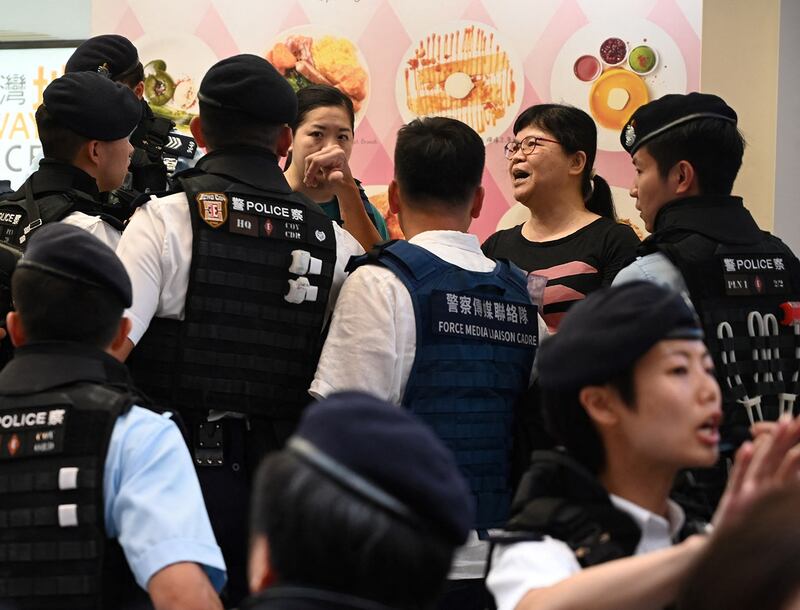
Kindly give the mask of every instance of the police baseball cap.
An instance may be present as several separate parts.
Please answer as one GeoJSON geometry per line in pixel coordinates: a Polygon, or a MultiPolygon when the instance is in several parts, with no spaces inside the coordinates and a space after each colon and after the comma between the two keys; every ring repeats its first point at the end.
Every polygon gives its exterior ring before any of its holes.
{"type": "Polygon", "coordinates": [[[632,155],[643,145],[652,139],[683,124],[700,119],[715,118],[737,124],[737,114],[723,99],[715,95],[696,92],[686,94],[669,94],[643,105],[634,112],[621,132],[620,141],[624,149],[632,155]]]}
{"type": "Polygon", "coordinates": [[[269,62],[262,58],[251,54],[240,54],[221,60],[209,69],[201,82],[198,94],[198,98],[201,104],[233,112],[241,113],[270,124],[292,123],[296,119],[298,108],[297,96],[291,86],[269,62]]]}
{"type": "Polygon", "coordinates": [[[539,382],[544,389],[563,390],[605,383],[632,368],[636,361],[658,342],[665,339],[679,339],[702,340],[703,334],[694,309],[680,293],[650,282],[637,281],[595,291],[572,307],[560,323],[558,333],[543,340],[537,355],[539,382]]]}
{"type": "Polygon", "coordinates": [[[119,298],[122,306],[128,308],[132,303],[132,286],[127,272],[121,261],[110,247],[83,229],[65,223],[57,222],[48,224],[36,231],[31,238],[24,255],[17,265],[18,269],[35,269],[71,281],[106,290],[119,298]]]}
{"type": "Polygon", "coordinates": [[[469,489],[455,462],[453,455],[431,429],[407,410],[364,393],[347,392],[335,394],[308,407],[295,434],[288,442],[287,449],[325,476],[333,480],[354,494],[414,526],[433,532],[455,545],[463,544],[474,521],[474,510],[469,489]]]}
{"type": "Polygon", "coordinates": [[[65,73],[85,71],[97,72],[114,80],[118,80],[134,70],[139,64],[139,59],[136,47],[126,37],[115,34],[107,34],[93,37],[81,43],[66,62],[65,73]]]}
{"type": "Polygon", "coordinates": [[[92,140],[111,141],[128,137],[140,121],[143,106],[131,89],[95,72],[75,72],[66,74],[51,82],[43,91],[43,104],[50,115],[60,124],[77,134],[92,140]]]}

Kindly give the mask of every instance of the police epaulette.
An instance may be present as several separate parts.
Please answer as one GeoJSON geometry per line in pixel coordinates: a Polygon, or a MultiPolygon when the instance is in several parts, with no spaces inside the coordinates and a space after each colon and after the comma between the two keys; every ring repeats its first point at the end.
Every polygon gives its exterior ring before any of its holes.
{"type": "Polygon", "coordinates": [[[159,198],[180,192],[182,191],[179,189],[170,188],[162,191],[151,191],[138,194],[130,203],[130,208],[132,211],[136,209],[149,201],[154,197],[159,198]]]}
{"type": "Polygon", "coordinates": [[[351,257],[345,268],[345,272],[350,273],[357,267],[362,265],[365,259],[371,263],[377,262],[384,250],[399,240],[395,239],[376,245],[363,255],[351,257]]]}
{"type": "Polygon", "coordinates": [[[530,531],[493,530],[489,533],[488,540],[494,544],[512,544],[520,542],[536,542],[544,540],[544,535],[536,532],[530,531]]]}

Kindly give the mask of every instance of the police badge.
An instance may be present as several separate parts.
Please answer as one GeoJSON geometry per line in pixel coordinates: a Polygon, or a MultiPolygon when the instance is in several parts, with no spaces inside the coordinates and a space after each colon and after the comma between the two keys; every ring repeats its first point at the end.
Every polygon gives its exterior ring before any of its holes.
{"type": "Polygon", "coordinates": [[[228,217],[228,198],[224,193],[212,192],[203,192],[197,194],[196,199],[200,216],[204,222],[212,228],[218,228],[226,222],[228,217]]]}
{"type": "Polygon", "coordinates": [[[632,147],[636,139],[636,135],[634,125],[631,121],[625,128],[624,136],[625,138],[625,143],[628,148],[632,147]]]}

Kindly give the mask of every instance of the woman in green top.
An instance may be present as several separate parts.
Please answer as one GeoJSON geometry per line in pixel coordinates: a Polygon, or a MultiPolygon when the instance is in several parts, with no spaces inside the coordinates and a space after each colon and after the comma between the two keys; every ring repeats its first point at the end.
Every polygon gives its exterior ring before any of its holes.
{"type": "Polygon", "coordinates": [[[302,193],[321,206],[325,213],[354,236],[366,250],[388,238],[388,231],[382,215],[369,201],[359,182],[352,176],[348,162],[352,152],[354,132],[354,109],[351,99],[334,87],[322,85],[314,85],[298,90],[298,116],[292,127],[293,142],[285,175],[293,190],[302,193]]]}

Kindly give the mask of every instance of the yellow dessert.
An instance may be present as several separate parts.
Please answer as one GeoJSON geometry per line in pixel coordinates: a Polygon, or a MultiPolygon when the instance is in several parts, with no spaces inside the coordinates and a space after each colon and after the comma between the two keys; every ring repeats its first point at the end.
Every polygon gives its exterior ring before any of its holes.
{"type": "Polygon", "coordinates": [[[637,75],[625,69],[610,69],[601,75],[593,84],[590,91],[589,105],[591,113],[600,125],[609,129],[616,130],[622,129],[631,115],[635,110],[649,101],[649,96],[647,88],[643,80],[637,75]]]}

